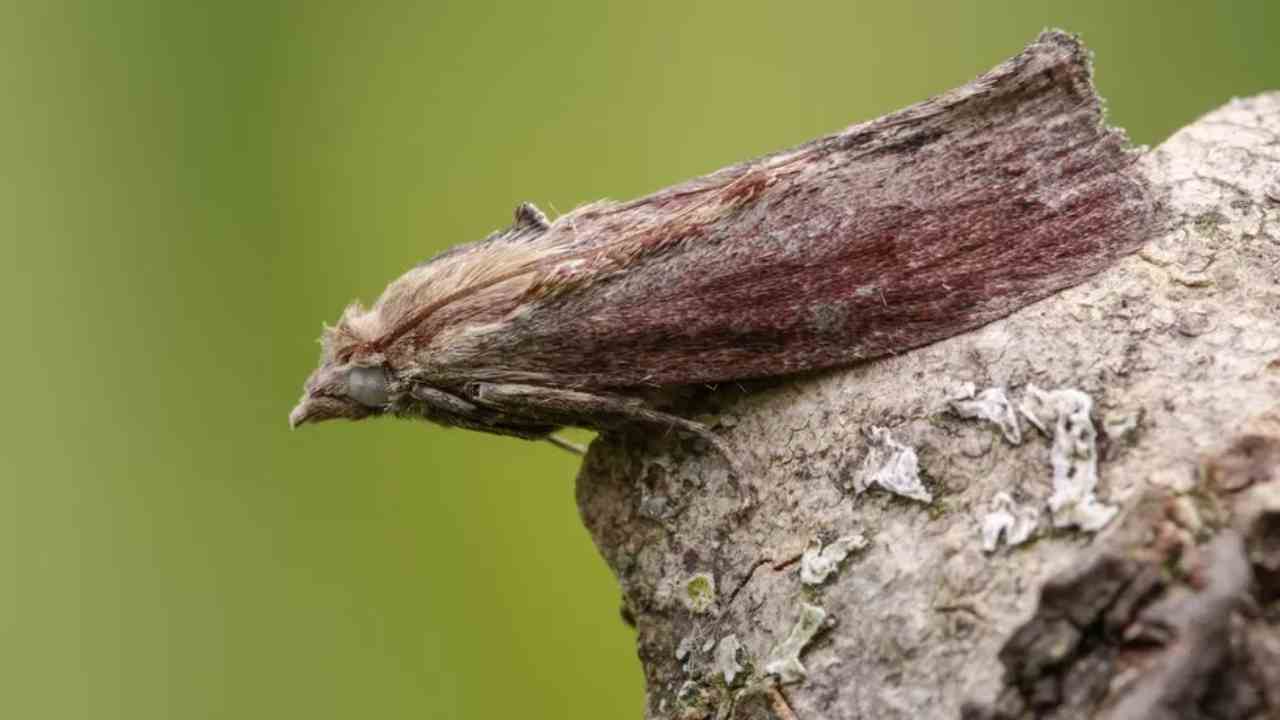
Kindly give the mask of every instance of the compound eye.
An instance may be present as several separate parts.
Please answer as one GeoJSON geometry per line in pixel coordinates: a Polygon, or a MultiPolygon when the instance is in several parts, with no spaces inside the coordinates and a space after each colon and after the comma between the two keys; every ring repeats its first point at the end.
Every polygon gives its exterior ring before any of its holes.
{"type": "Polygon", "coordinates": [[[347,395],[353,400],[369,408],[383,408],[389,400],[388,385],[388,379],[386,371],[380,367],[355,367],[350,370],[347,379],[347,395]]]}

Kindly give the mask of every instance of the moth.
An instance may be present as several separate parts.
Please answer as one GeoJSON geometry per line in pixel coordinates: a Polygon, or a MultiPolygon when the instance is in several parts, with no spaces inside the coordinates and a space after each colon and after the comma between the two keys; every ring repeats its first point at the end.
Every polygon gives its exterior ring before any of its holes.
{"type": "Polygon", "coordinates": [[[852,364],[907,350],[979,327],[1096,274],[1140,246],[1153,219],[1153,197],[1122,132],[1105,126],[1085,50],[1072,35],[1047,31],[1020,54],[972,82],[928,101],[795,148],[732,166],[633,201],[591,203],[551,220],[529,203],[517,207],[511,227],[431,258],[393,281],[370,309],[352,304],[322,336],[322,356],[289,420],[291,425],[389,415],[527,439],[545,439],[563,425],[606,431],[637,425],[693,432],[729,458],[732,450],[711,429],[657,405],[654,390],[783,375],[852,364]]]}

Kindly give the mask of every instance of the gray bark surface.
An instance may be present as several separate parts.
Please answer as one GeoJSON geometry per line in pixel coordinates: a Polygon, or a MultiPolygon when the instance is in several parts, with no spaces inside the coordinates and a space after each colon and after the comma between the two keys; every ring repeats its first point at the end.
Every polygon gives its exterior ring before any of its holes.
{"type": "Polygon", "coordinates": [[[1280,92],[1230,102],[1182,130],[1142,159],[1143,170],[1160,191],[1168,222],[1141,250],[1087,281],[971,332],[887,359],[751,389],[721,386],[701,408],[704,420],[735,449],[757,503],[744,514],[722,457],[696,438],[642,432],[603,435],[591,448],[576,485],[581,516],[623,590],[624,614],[635,621],[650,718],[789,718],[1040,717],[1280,717],[1280,383],[1280,92]],[[983,528],[1004,530],[992,552],[984,548],[983,528]],[[1087,487],[1097,469],[1096,497],[1087,487]]]}

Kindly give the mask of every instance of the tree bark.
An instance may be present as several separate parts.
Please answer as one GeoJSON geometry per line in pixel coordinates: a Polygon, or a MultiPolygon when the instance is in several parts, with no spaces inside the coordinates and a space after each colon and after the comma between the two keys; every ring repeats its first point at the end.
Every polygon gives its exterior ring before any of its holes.
{"type": "Polygon", "coordinates": [[[1111,717],[1122,718],[1280,717],[1280,147],[1280,92],[1229,103],[1187,127],[1142,158],[1142,170],[1159,193],[1167,221],[1142,249],[1087,281],[984,327],[898,356],[796,380],[720,388],[697,402],[703,419],[736,449],[757,501],[742,513],[722,457],[695,438],[638,432],[605,434],[593,444],[577,481],[581,516],[623,589],[624,615],[636,624],[650,718],[726,718],[1111,717]]]}

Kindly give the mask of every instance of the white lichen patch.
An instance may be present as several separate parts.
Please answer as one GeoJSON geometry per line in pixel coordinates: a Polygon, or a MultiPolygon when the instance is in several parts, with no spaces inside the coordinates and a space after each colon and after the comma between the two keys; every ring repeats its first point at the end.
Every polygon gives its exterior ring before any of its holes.
{"type": "Polygon", "coordinates": [[[737,661],[737,654],[741,646],[735,634],[730,634],[720,639],[716,647],[715,660],[716,669],[721,673],[727,685],[731,685],[738,673],[742,672],[743,668],[737,661]]]}
{"type": "Polygon", "coordinates": [[[683,637],[678,644],[675,653],[676,660],[683,661],[689,657],[697,642],[696,638],[691,634],[683,637]]]}
{"type": "Polygon", "coordinates": [[[1084,531],[1095,532],[1105,526],[1118,513],[1118,508],[1104,504],[1094,495],[1098,483],[1096,431],[1091,418],[1092,400],[1087,394],[1075,389],[1061,389],[1048,392],[1029,384],[1019,411],[1042,432],[1052,437],[1051,462],[1053,473],[1053,491],[1048,503],[1055,527],[1077,527],[1084,531]]]}
{"type": "Polygon", "coordinates": [[[994,553],[1003,537],[1005,545],[1012,547],[1022,544],[1031,538],[1038,524],[1039,510],[1033,507],[1018,505],[1007,492],[999,492],[993,497],[991,505],[992,509],[982,520],[981,527],[983,551],[994,553]]]}
{"type": "Polygon", "coordinates": [[[1103,419],[1103,429],[1107,438],[1113,442],[1124,443],[1132,442],[1140,423],[1142,412],[1126,412],[1114,411],[1106,414],[1103,419]]]}
{"type": "Polygon", "coordinates": [[[852,551],[864,548],[869,543],[862,534],[852,534],[841,537],[824,547],[817,543],[811,543],[802,556],[800,568],[801,582],[810,585],[818,585],[826,581],[838,568],[840,564],[852,551]]]}
{"type": "Polygon", "coordinates": [[[963,418],[984,420],[997,426],[1006,440],[1013,445],[1019,445],[1022,441],[1021,426],[1013,406],[1003,388],[989,388],[978,394],[973,383],[966,383],[959,387],[954,397],[949,401],[949,405],[956,414],[963,418]]]}
{"type": "Polygon", "coordinates": [[[927,503],[932,502],[932,496],[924,486],[919,476],[918,456],[914,449],[895,440],[887,428],[873,426],[868,433],[868,452],[862,463],[861,472],[855,481],[855,490],[859,495],[872,486],[877,485],[896,494],[927,503]]]}
{"type": "Polygon", "coordinates": [[[807,672],[800,660],[799,655],[821,628],[826,618],[826,611],[820,607],[802,602],[799,618],[784,641],[771,652],[764,666],[765,674],[777,676],[780,682],[786,684],[800,682],[806,677],[807,672]]]}
{"type": "Polygon", "coordinates": [[[681,601],[687,609],[696,614],[706,613],[714,607],[716,600],[716,587],[714,578],[709,572],[701,572],[690,576],[683,582],[680,594],[681,601]]]}

